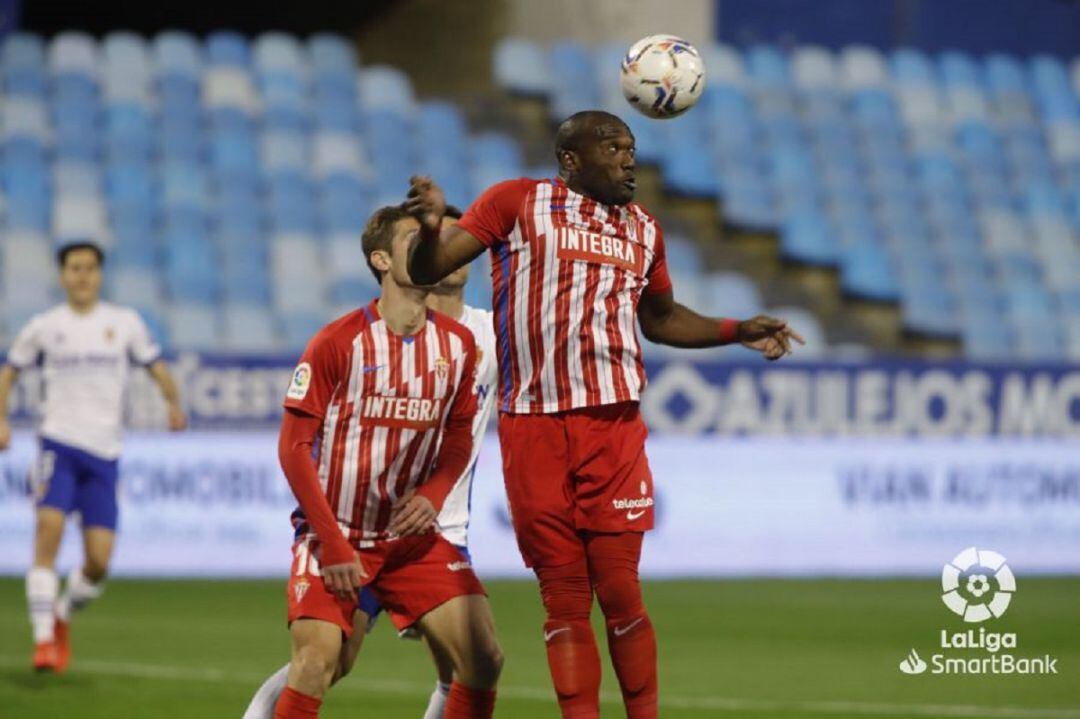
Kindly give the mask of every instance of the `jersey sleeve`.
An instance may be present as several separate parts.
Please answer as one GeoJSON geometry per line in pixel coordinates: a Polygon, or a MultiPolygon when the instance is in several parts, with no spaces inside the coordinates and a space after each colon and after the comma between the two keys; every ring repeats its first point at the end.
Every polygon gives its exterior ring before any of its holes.
{"type": "Polygon", "coordinates": [[[296,410],[322,419],[343,374],[342,370],[346,361],[333,339],[333,335],[324,328],[310,341],[293,373],[285,398],[284,407],[296,410]]]}
{"type": "Polygon", "coordinates": [[[6,363],[18,369],[24,369],[36,363],[43,350],[41,342],[41,317],[34,317],[16,336],[7,354],[6,363]]]}
{"type": "Polygon", "coordinates": [[[662,231],[658,223],[655,223],[656,233],[656,242],[653,260],[646,273],[646,285],[643,291],[649,294],[660,294],[670,292],[673,288],[666,261],[666,247],[662,231]]]}
{"type": "Polygon", "coordinates": [[[149,365],[161,357],[161,348],[154,340],[144,320],[137,311],[131,309],[129,320],[131,326],[128,349],[130,357],[136,364],[149,365]]]}
{"type": "Polygon", "coordinates": [[[490,187],[472,203],[457,225],[489,248],[505,240],[513,230],[518,214],[529,191],[537,183],[527,178],[519,178],[498,183],[490,187]]]}

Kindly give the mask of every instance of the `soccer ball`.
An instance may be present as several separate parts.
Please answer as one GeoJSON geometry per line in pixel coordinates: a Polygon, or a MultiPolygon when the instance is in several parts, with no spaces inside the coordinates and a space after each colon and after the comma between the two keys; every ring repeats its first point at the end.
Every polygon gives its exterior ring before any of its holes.
{"type": "Polygon", "coordinates": [[[652,35],[638,41],[630,48],[621,65],[621,85],[624,96],[634,108],[651,118],[664,119],[676,117],[693,107],[700,97],[705,83],[704,65],[697,49],[687,41],[672,35],[652,35]]]}

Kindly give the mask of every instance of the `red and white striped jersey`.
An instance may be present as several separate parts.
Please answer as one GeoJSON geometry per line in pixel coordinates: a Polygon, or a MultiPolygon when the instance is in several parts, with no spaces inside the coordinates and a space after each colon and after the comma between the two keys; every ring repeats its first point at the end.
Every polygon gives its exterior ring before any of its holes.
{"type": "Polygon", "coordinates": [[[495,184],[476,200],[457,225],[491,249],[494,314],[500,379],[499,410],[512,413],[544,413],[637,400],[646,382],[636,327],[637,304],[643,292],[658,293],[671,290],[661,228],[654,218],[637,204],[606,206],[569,189],[561,180],[539,180],[523,178],[495,184]]]}
{"type": "MultiPolygon", "coordinates": [[[[317,465],[320,484],[345,536],[357,546],[368,546],[374,541],[394,538],[388,531],[393,506],[406,492],[425,483],[432,470],[444,428],[451,418],[469,434],[478,403],[473,388],[476,365],[476,344],[469,329],[439,312],[429,311],[423,328],[413,336],[398,336],[387,327],[374,302],[327,325],[310,341],[295,372],[284,402],[285,406],[323,419],[318,445],[317,465]]],[[[307,531],[300,514],[298,532],[307,531]]]]}

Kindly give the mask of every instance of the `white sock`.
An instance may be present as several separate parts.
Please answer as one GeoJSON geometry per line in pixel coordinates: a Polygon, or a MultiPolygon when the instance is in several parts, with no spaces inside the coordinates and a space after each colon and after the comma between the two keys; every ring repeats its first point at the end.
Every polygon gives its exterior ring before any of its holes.
{"type": "Polygon", "coordinates": [[[444,714],[448,696],[450,689],[450,685],[437,680],[436,686],[430,698],[428,706],[422,719],[442,719],[444,714]]]}
{"type": "Polygon", "coordinates": [[[55,609],[56,617],[65,622],[70,621],[72,613],[83,609],[93,600],[101,596],[104,589],[104,582],[93,583],[85,576],[80,568],[75,568],[68,576],[64,590],[57,601],[55,609]]]}
{"type": "Polygon", "coordinates": [[[26,576],[26,593],[33,636],[35,643],[50,642],[54,640],[54,610],[58,589],[58,580],[54,570],[46,567],[31,567],[26,576]]]}
{"type": "Polygon", "coordinates": [[[244,714],[242,719],[273,719],[274,710],[279,697],[286,687],[288,671],[291,665],[287,664],[269,677],[260,687],[252,699],[244,714]]]}

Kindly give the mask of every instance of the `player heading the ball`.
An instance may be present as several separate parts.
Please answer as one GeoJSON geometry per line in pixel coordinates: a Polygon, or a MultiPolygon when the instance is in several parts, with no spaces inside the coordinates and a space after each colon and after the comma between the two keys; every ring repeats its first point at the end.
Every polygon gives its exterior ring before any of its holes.
{"type": "Polygon", "coordinates": [[[512,179],[493,185],[476,200],[456,226],[440,229],[446,204],[441,190],[430,177],[414,177],[406,206],[422,227],[410,250],[409,274],[419,283],[432,284],[486,250],[491,253],[499,374],[499,433],[505,480],[517,540],[526,564],[536,571],[547,616],[543,629],[551,675],[564,717],[599,717],[600,660],[589,618],[594,590],[606,619],[609,650],[630,719],[651,719],[657,716],[656,642],[643,602],[637,574],[644,531],[654,526],[653,480],[644,451],[646,429],[637,405],[646,381],[635,323],[652,342],[688,348],[740,343],[775,361],[802,339],[783,320],[762,316],[744,320],[707,318],[676,302],[666,263],[662,228],[652,215],[635,202],[635,138],[623,120],[603,111],[577,112],[560,125],[554,142],[560,175],[553,179],[512,179]]]}

